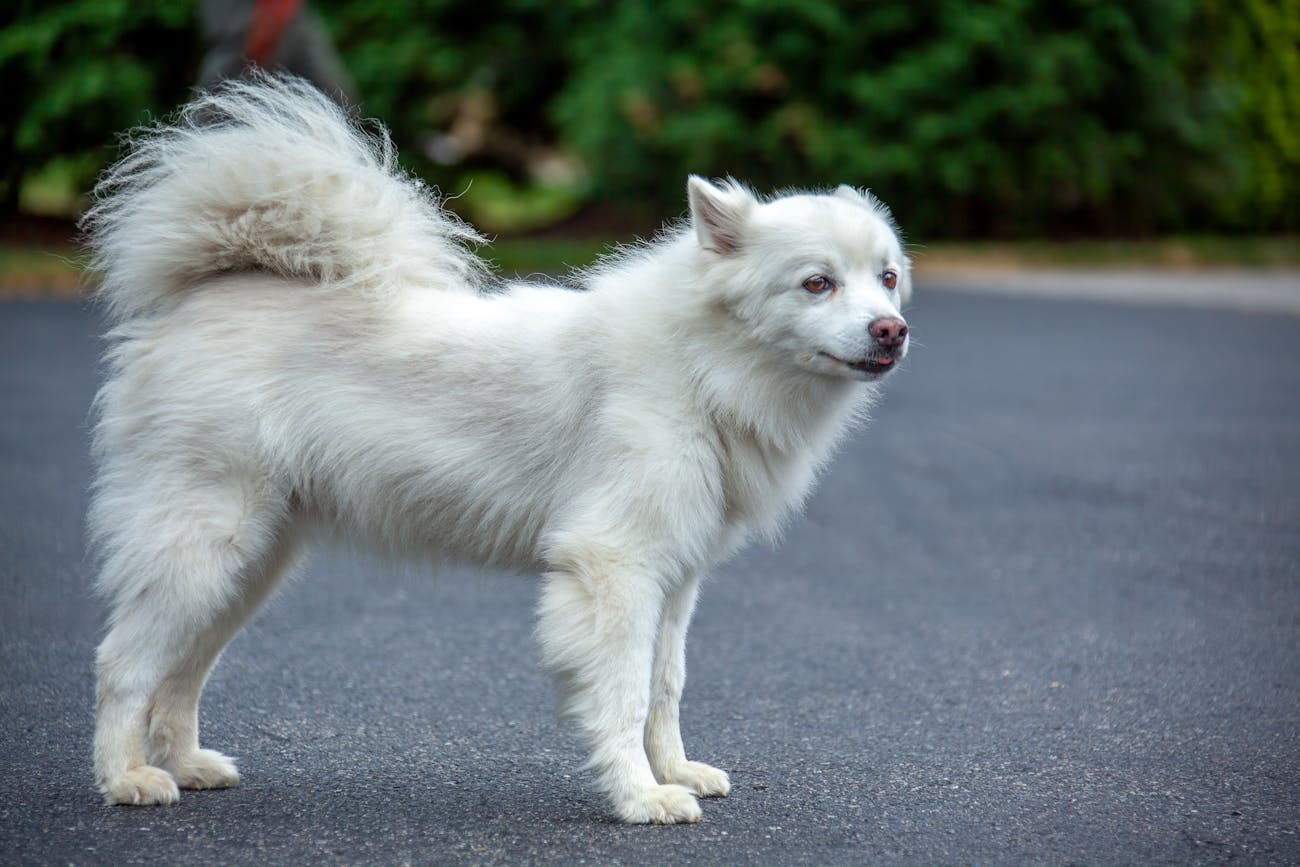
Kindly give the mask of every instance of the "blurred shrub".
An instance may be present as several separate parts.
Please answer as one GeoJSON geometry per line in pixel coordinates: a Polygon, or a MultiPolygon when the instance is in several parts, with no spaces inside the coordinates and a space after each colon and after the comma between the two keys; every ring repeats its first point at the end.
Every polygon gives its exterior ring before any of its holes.
{"type": "Polygon", "coordinates": [[[1261,225],[1300,230],[1300,0],[1205,0],[1206,27],[1219,37],[1202,45],[1211,52],[1219,86],[1226,90],[1232,110],[1234,139],[1226,148],[1238,171],[1241,183],[1234,196],[1226,198],[1216,216],[1224,222],[1251,229],[1261,225]]]}
{"type": "Polygon", "coordinates": [[[185,0],[152,0],[146,4],[125,0],[62,0],[58,2],[11,0],[0,8],[0,189],[0,209],[11,212],[16,206],[22,179],[52,164],[71,175],[70,185],[86,190],[98,170],[115,156],[114,134],[149,120],[149,111],[168,111],[180,101],[193,81],[194,36],[192,3],[185,0]]]}
{"type": "Polygon", "coordinates": [[[556,136],[547,119],[547,103],[563,84],[567,71],[563,41],[555,26],[558,15],[547,4],[533,0],[501,0],[488,6],[468,0],[417,0],[395,4],[380,0],[327,0],[316,4],[332,25],[343,59],[357,81],[364,112],[379,117],[418,151],[412,157],[427,158],[434,149],[427,137],[459,125],[467,135],[491,130],[497,138],[476,143],[481,147],[463,156],[519,170],[525,150],[552,142],[556,136]]]}
{"type": "Polygon", "coordinates": [[[1187,76],[1194,7],[1180,0],[1093,2],[1086,0],[912,0],[906,3],[845,4],[834,0],[739,0],[702,4],[689,0],[663,0],[653,6],[629,0],[613,8],[589,1],[570,24],[574,76],[555,98],[555,118],[563,138],[597,167],[601,194],[663,195],[686,171],[743,176],[762,186],[846,182],[870,186],[906,214],[906,224],[925,234],[1036,234],[1045,230],[1130,231],[1147,227],[1178,229],[1215,219],[1220,203],[1214,198],[1234,184],[1228,108],[1204,77],[1187,76]]]}
{"type": "MultiPolygon", "coordinates": [[[[411,166],[454,193],[468,175],[491,169],[509,190],[557,177],[591,201],[642,202],[659,212],[681,208],[684,174],[735,175],[762,187],[848,183],[871,186],[896,208],[913,234],[933,236],[1295,229],[1300,223],[1300,0],[912,0],[890,3],[848,3],[835,0],[570,0],[500,0],[489,7],[466,0],[318,0],[368,113],[386,119],[411,166]]],[[[197,65],[192,3],[171,0],[137,4],[121,0],[22,0],[0,15],[0,72],[9,86],[0,98],[2,191],[11,205],[17,178],[61,155],[93,166],[111,153],[111,132],[141,121],[143,109],[166,110],[182,97],[197,65]]]]}

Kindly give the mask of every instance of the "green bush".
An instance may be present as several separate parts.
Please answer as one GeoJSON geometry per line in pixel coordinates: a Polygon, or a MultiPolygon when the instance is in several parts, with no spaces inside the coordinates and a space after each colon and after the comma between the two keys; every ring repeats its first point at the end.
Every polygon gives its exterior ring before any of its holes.
{"type": "MultiPolygon", "coordinates": [[[[1300,0],[918,0],[873,4],[812,0],[605,0],[502,0],[489,9],[463,0],[320,0],[318,7],[331,27],[366,111],[387,121],[411,167],[452,193],[486,171],[500,194],[526,189],[504,212],[526,221],[565,211],[575,195],[599,203],[640,203],[655,212],[680,209],[685,174],[734,175],[763,188],[851,183],[869,186],[893,204],[912,234],[931,236],[1020,236],[1234,230],[1295,230],[1300,216],[1300,0]],[[562,196],[527,194],[543,165],[561,164],[574,156],[585,172],[562,196]],[[441,138],[451,128],[472,144],[458,164],[438,159],[441,138]]],[[[0,101],[0,197],[12,209],[21,180],[55,163],[84,181],[113,154],[113,133],[173,107],[193,82],[199,56],[192,1],[21,0],[0,15],[0,72],[8,85],[0,101]]]]}
{"type": "Polygon", "coordinates": [[[146,4],[122,0],[63,0],[57,3],[16,0],[0,11],[0,112],[0,208],[10,212],[16,207],[22,179],[54,164],[71,172],[74,187],[86,190],[98,169],[115,157],[114,134],[148,121],[152,113],[170,111],[192,86],[195,38],[192,25],[193,4],[184,0],[152,0],[146,4]]]}
{"type": "Polygon", "coordinates": [[[1265,227],[1300,229],[1300,0],[1207,0],[1204,7],[1206,26],[1219,37],[1204,47],[1215,52],[1216,63],[1212,72],[1232,107],[1232,128],[1236,137],[1227,149],[1241,179],[1236,195],[1228,199],[1216,216],[1224,223],[1248,228],[1265,227]]]}
{"type": "Polygon", "coordinates": [[[1210,215],[1209,192],[1231,181],[1225,111],[1180,74],[1193,17],[1190,5],[1174,0],[1123,3],[931,0],[853,6],[828,0],[780,0],[776,2],[664,0],[653,8],[638,2],[619,2],[612,13],[596,3],[574,19],[573,76],[555,99],[555,115],[562,137],[601,170],[601,194],[654,195],[687,171],[742,176],[763,185],[849,183],[870,185],[907,215],[908,224],[927,234],[1033,234],[1048,230],[1132,231],[1146,227],[1183,228],[1210,215]]]}

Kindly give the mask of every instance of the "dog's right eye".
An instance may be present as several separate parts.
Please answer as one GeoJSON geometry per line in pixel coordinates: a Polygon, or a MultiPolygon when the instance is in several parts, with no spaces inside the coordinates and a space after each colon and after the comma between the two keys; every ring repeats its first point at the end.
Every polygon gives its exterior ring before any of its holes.
{"type": "Polygon", "coordinates": [[[807,278],[802,284],[803,288],[810,293],[817,295],[823,294],[833,289],[834,285],[832,281],[824,275],[819,274],[807,278]]]}

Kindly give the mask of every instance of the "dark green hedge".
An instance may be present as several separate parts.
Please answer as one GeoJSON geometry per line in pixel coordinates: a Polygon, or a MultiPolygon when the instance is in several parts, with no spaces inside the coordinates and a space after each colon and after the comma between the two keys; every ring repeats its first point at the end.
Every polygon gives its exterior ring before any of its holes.
{"type": "MultiPolygon", "coordinates": [[[[818,0],[501,1],[492,5],[458,0],[319,2],[368,112],[384,118],[418,170],[449,186],[469,171],[494,167],[525,181],[547,157],[574,155],[586,171],[582,196],[595,201],[637,201],[658,209],[680,207],[684,174],[735,175],[762,187],[851,183],[870,186],[896,207],[914,234],[933,236],[1296,230],[1300,219],[1300,0],[909,0],[891,3],[818,0]],[[488,139],[452,169],[424,159],[437,135],[469,117],[488,139]]],[[[57,159],[87,174],[111,156],[112,133],[174,106],[191,82],[199,55],[191,2],[124,0],[22,0],[0,15],[0,75],[7,86],[0,100],[0,192],[12,207],[21,177],[57,159]]]]}

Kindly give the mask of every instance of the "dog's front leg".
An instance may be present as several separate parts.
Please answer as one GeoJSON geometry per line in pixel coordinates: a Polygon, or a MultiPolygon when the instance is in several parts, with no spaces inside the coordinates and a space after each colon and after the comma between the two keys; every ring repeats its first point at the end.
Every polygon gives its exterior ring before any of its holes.
{"type": "Polygon", "coordinates": [[[599,783],[620,819],[632,823],[675,823],[700,821],[701,810],[691,790],[681,785],[659,783],[652,771],[642,742],[650,700],[650,687],[656,632],[665,593],[658,576],[589,562],[583,568],[547,573],[540,599],[538,632],[545,664],[556,674],[561,691],[561,713],[577,722],[592,749],[588,766],[596,771],[599,783]]]}
{"type": "Polygon", "coordinates": [[[723,797],[729,793],[730,785],[726,772],[706,764],[687,760],[680,731],[679,704],[685,681],[685,643],[687,630],[698,593],[699,577],[694,577],[669,593],[665,601],[659,627],[651,687],[651,704],[644,735],[645,749],[656,778],[662,783],[674,783],[687,786],[702,797],[723,797]]]}

